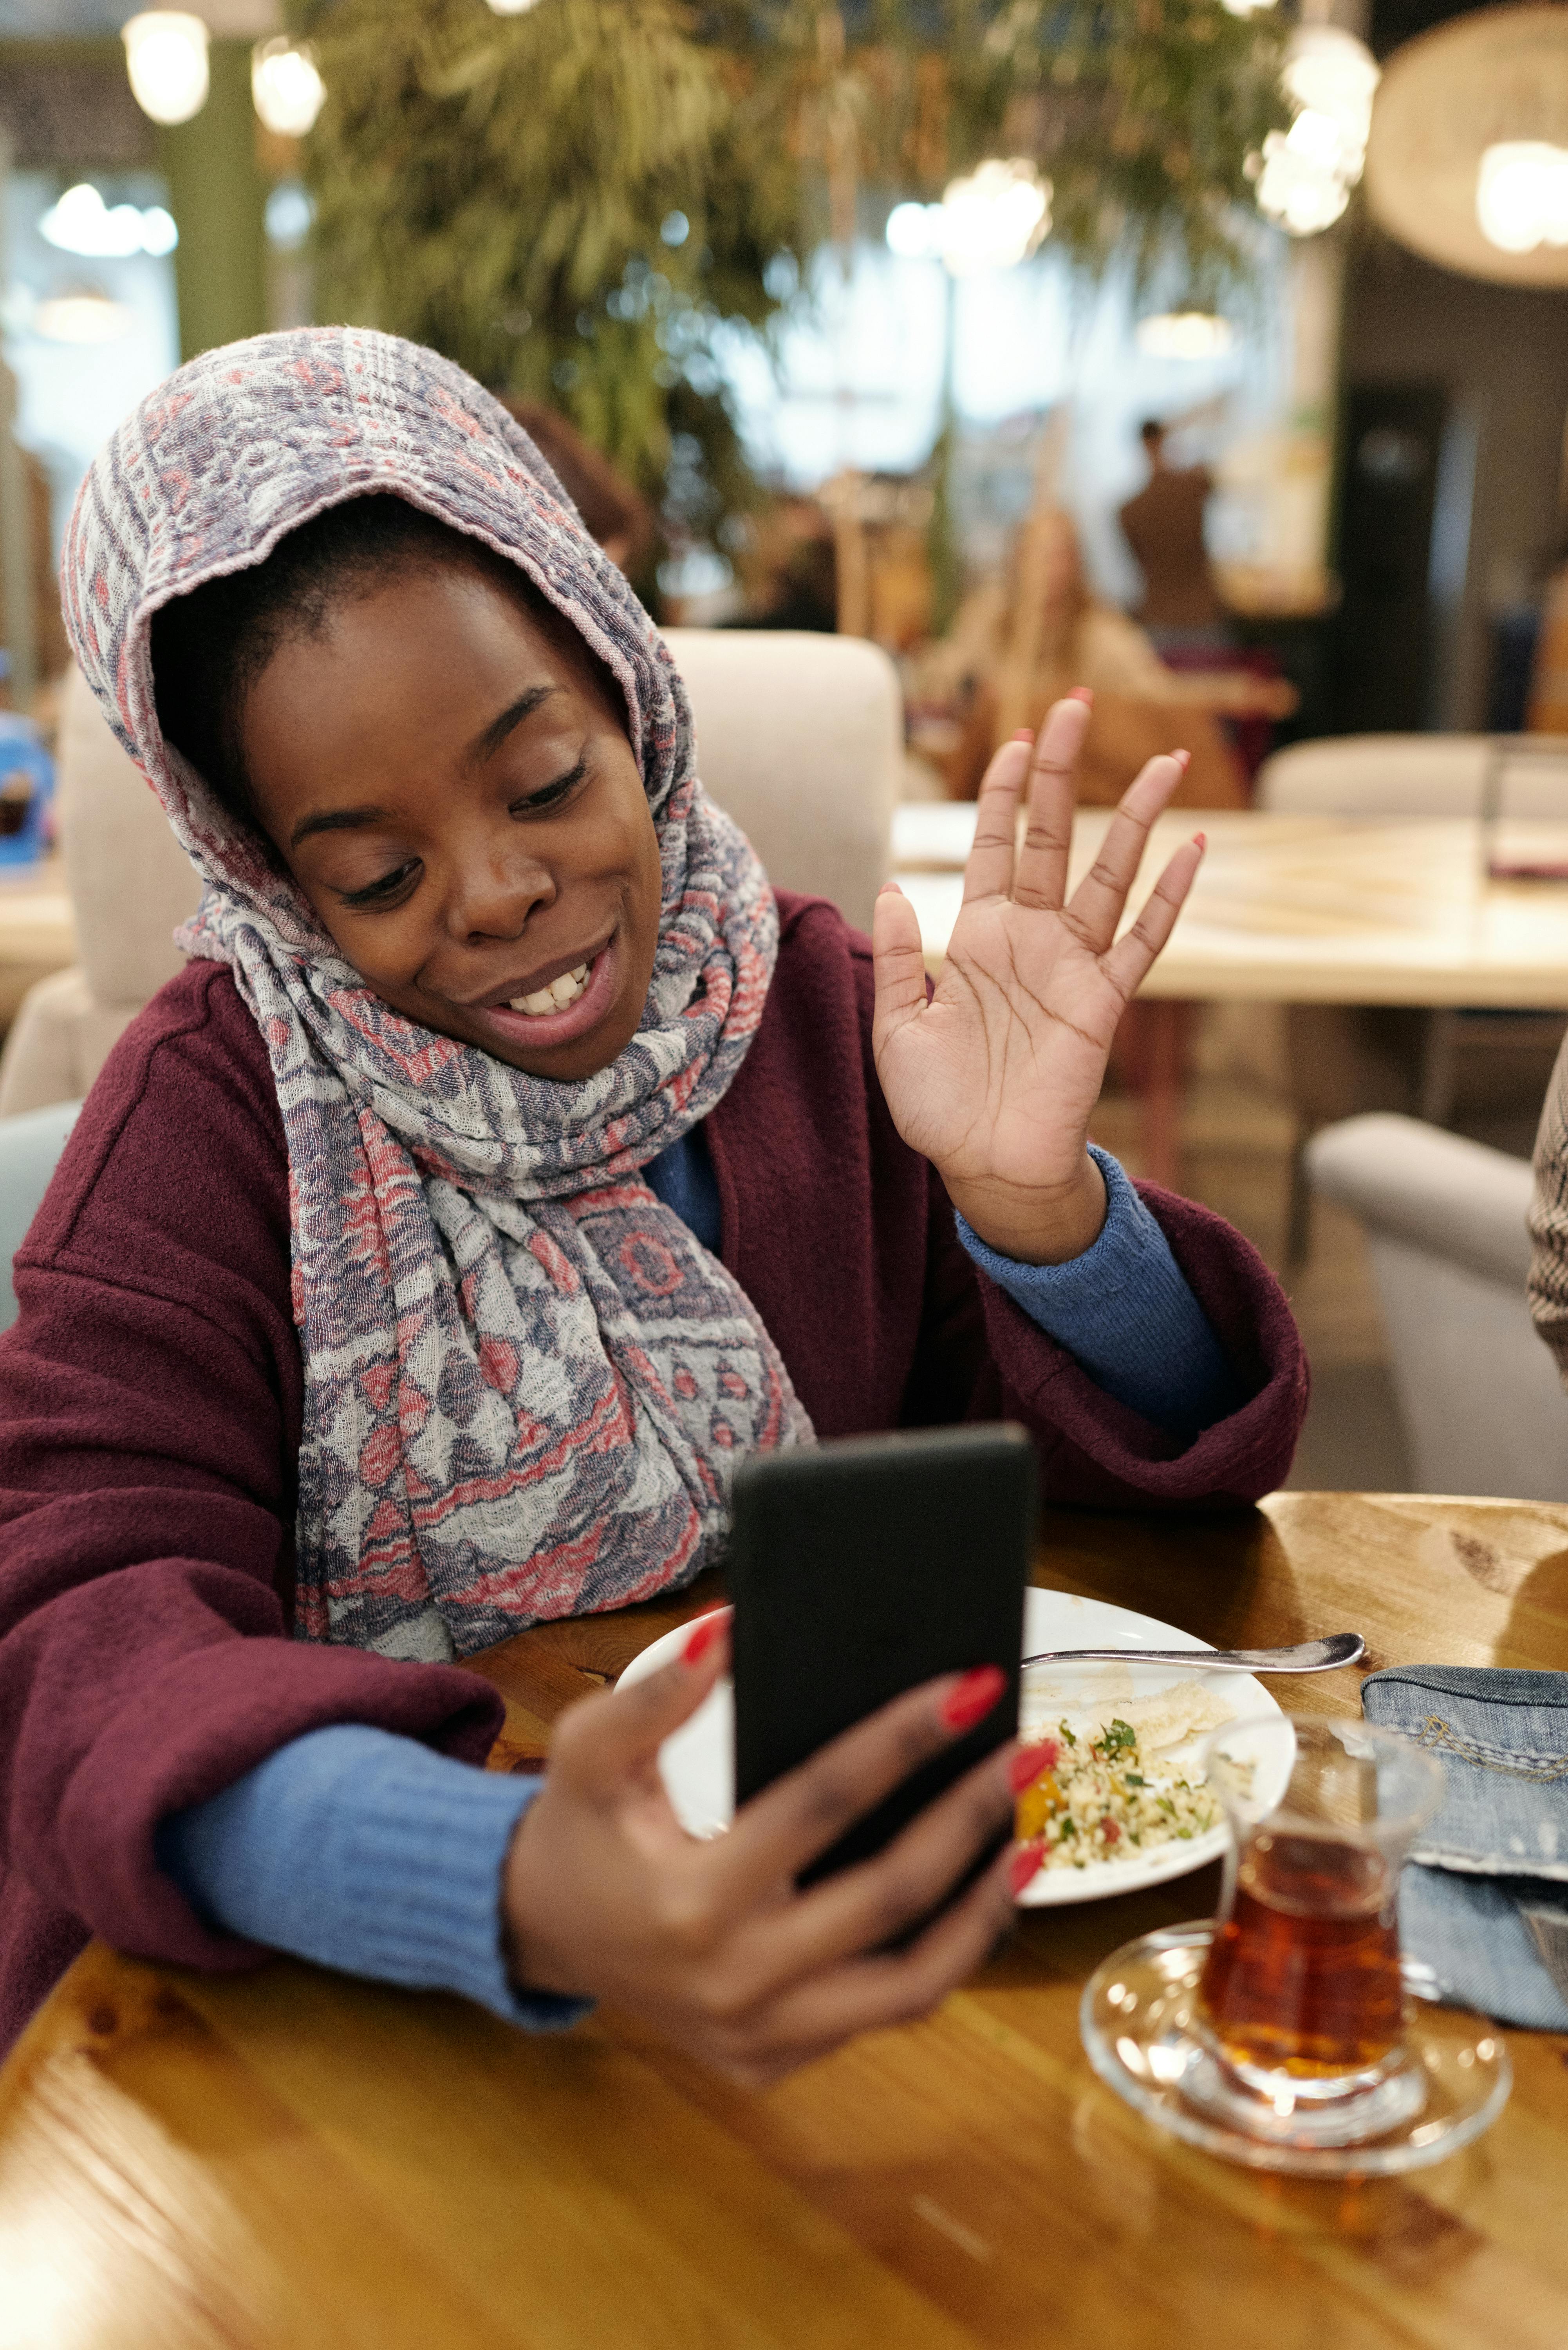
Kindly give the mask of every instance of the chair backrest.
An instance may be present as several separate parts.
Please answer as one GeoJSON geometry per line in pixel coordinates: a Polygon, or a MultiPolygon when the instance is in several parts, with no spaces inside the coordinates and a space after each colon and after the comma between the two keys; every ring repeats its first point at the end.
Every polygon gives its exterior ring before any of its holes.
{"type": "MultiPolygon", "coordinates": [[[[667,638],[691,692],[697,729],[700,771],[713,795],[745,829],[775,882],[835,899],[853,923],[868,928],[875,894],[890,868],[890,827],[902,772],[902,702],[897,673],[886,654],[866,641],[809,633],[674,630],[667,638]]],[[[171,933],[196,907],[200,886],[154,795],[112,734],[83,678],[73,668],[65,689],[59,743],[59,785],[63,848],[80,938],[80,957],[93,998],[103,1005],[140,1005],[182,966],[171,933]]]]}
{"type": "Polygon", "coordinates": [[[140,1006],[182,967],[171,934],[195,909],[201,890],[194,870],[175,839],[157,797],[117,742],[79,671],[72,666],[64,689],[58,742],[58,788],[62,848],[78,920],[79,956],[93,999],[104,1006],[140,1006]]]}
{"type": "Polygon", "coordinates": [[[1363,1220],[1390,1350],[1390,1374],[1418,1489],[1431,1492],[1568,1502],[1568,1405],[1552,1357],[1534,1331],[1524,1291],[1531,1247],[1524,1222],[1532,1183],[1530,1164],[1407,1118],[1371,1113],[1324,1129],[1307,1145],[1307,1169],[1314,1187],[1348,1206],[1363,1220]]]}
{"type": "Polygon", "coordinates": [[[1489,738],[1478,735],[1355,735],[1299,743],[1272,754],[1259,769],[1255,796],[1257,806],[1276,812],[1380,816],[1477,816],[1480,811],[1490,750],[1489,738]]]}
{"type": "Polygon", "coordinates": [[[81,1105],[73,1101],[0,1119],[0,1330],[10,1326],[18,1310],[11,1278],[11,1263],[36,1214],[81,1105]]]}
{"type": "Polygon", "coordinates": [[[1334,737],[1295,743],[1272,755],[1259,770],[1255,804],[1272,812],[1377,816],[1472,817],[1480,816],[1490,774],[1500,809],[1511,816],[1538,819],[1568,816],[1568,743],[1558,738],[1524,735],[1514,738],[1436,733],[1334,737]]]}
{"type": "Polygon", "coordinates": [[[902,781],[903,702],[897,671],[886,653],[864,639],[809,632],[671,629],[665,637],[690,692],[696,723],[699,773],[711,795],[744,829],[775,884],[832,899],[852,923],[868,930],[876,894],[891,868],[891,824],[902,781]]]}

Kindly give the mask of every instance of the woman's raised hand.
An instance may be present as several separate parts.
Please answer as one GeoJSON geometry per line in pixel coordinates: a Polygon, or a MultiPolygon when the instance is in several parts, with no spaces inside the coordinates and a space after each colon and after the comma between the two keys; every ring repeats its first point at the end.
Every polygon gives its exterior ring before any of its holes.
{"type": "Polygon", "coordinates": [[[658,1747],[703,1700],[728,1660],[727,1619],[701,1618],[683,1656],[639,1684],[582,1700],[557,1724],[545,1787],[521,1819],[505,1865],[503,1902],[510,1970],[519,1987],[594,1995],[649,2020],[680,2047],[744,2085],[761,2085],[861,2032],[924,2015],[978,1965],[1012,1918],[1011,1847],[903,1950],[883,1947],[932,1909],[1010,1818],[1012,1744],[999,1749],[931,1804],[880,1854],[800,1893],[795,1876],[920,1763],[976,1725],[1003,1691],[999,1671],[944,1676],[895,1700],[741,1808],[728,1834],[703,1843],[680,1829],[659,1776],[658,1747]]]}
{"type": "Polygon", "coordinates": [[[1151,827],[1181,780],[1185,754],[1152,758],[1123,796],[1093,868],[1066,899],[1076,767],[1091,714],[1085,699],[1074,696],[1054,704],[1035,742],[1020,735],[998,750],[983,779],[961,904],[934,994],[927,1000],[918,917],[893,883],[876,903],[874,1050],[882,1089],[902,1139],[934,1163],[952,1201],[981,1239],[1005,1255],[1030,1263],[1062,1263],[1093,1243],[1105,1217],[1105,1186],[1085,1144],[1117,1021],[1168,938],[1204,853],[1200,834],[1172,855],[1136,923],[1118,942],[1115,935],[1151,827]],[[1028,819],[1022,848],[1015,847],[1017,805],[1028,778],[1028,819]]]}

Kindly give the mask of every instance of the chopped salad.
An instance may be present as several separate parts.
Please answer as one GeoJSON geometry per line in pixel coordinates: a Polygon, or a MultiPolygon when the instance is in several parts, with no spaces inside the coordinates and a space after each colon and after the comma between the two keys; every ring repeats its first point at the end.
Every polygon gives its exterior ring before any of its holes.
{"type": "Polygon", "coordinates": [[[1084,1867],[1095,1862],[1131,1859],[1153,1846],[1201,1835],[1220,1824],[1223,1813],[1210,1789],[1145,1760],[1137,1731],[1124,1719],[1112,1718],[1093,1739],[1078,1737],[1065,1720],[1042,1742],[1042,1771],[1017,1799],[1015,1835],[1024,1844],[1038,1845],[1040,1868],[1084,1867]]]}

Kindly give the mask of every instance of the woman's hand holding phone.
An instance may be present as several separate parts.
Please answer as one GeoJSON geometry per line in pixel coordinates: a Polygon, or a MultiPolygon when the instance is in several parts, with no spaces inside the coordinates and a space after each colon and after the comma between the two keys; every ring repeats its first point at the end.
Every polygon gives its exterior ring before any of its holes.
{"type": "Polygon", "coordinates": [[[893,884],[883,888],[874,912],[874,1053],[882,1090],[902,1139],[934,1164],[952,1201],[984,1242],[1014,1261],[1059,1263],[1083,1253],[1099,1234],[1106,1212],[1105,1183],[1085,1146],[1117,1023],[1168,938],[1204,855],[1199,833],[1167,862],[1137,921],[1119,941],[1116,935],[1151,827],[1181,781],[1186,753],[1152,758],[1123,795],[1092,869],[1067,896],[1076,769],[1091,716],[1086,700],[1071,695],[1052,707],[1034,743],[1018,736],[996,752],[980,790],[975,837],[942,972],[928,1002],[918,916],[893,884]],[[1014,848],[1018,805],[1026,785],[1028,818],[1022,847],[1014,848]]]}
{"type": "Polygon", "coordinates": [[[680,1829],[658,1772],[659,1745],[701,1705],[729,1662],[728,1617],[701,1619],[680,1658],[638,1684],[582,1700],[557,1725],[545,1786],[521,1819],[505,1866],[503,1901],[509,1967],[519,1987],[599,1997],[651,2022],[680,2047],[740,2084],[758,2087],[864,2031],[920,2017],[971,1972],[1012,1919],[1013,1846],[904,1949],[886,1946],[934,1908],[1011,1816],[1015,1745],[1002,1745],[924,1811],[876,1857],[799,1892],[796,1875],[923,1762],[973,1728],[1003,1694],[1003,1675],[990,1667],[930,1681],[888,1704],[744,1804],[724,1836],[699,1842],[680,1829]]]}

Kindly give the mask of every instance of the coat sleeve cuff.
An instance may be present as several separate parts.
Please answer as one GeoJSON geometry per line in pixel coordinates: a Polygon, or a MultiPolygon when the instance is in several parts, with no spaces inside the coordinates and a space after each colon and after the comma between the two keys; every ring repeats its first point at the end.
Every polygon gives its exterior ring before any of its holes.
{"type": "Polygon", "coordinates": [[[1241,1234],[1201,1205],[1146,1183],[1137,1187],[1225,1356],[1244,1402],[1191,1439],[1159,1426],[1097,1387],[1071,1353],[1038,1326],[998,1284],[981,1278],[981,1293],[990,1349],[1001,1381],[995,1410],[1018,1416],[1037,1431],[1044,1449],[1047,1497],[1070,1507],[1210,1509],[1251,1503],[1276,1488],[1286,1476],[1308,1401],[1308,1367],[1287,1299],[1262,1258],[1241,1234]]]}

